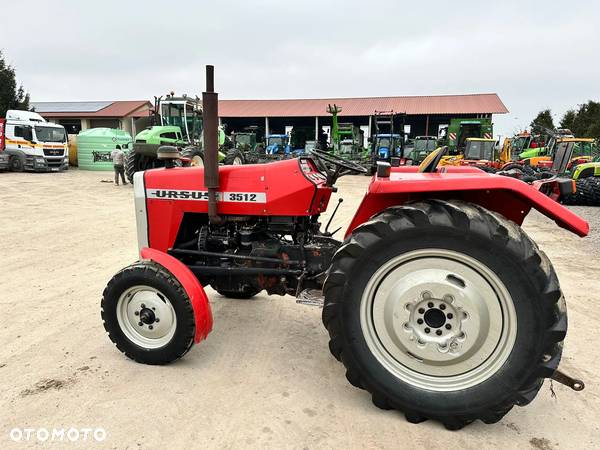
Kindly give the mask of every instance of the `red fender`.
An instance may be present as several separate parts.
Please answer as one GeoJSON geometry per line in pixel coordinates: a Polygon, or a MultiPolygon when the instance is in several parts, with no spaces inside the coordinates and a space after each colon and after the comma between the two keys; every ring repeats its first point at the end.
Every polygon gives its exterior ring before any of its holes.
{"type": "Polygon", "coordinates": [[[349,237],[354,228],[367,221],[374,215],[389,207],[403,204],[408,201],[434,198],[439,199],[457,199],[474,203],[501,214],[520,225],[532,208],[534,208],[564,228],[582,237],[589,233],[589,225],[585,220],[530,185],[514,178],[488,174],[476,168],[465,166],[445,170],[438,173],[416,173],[413,169],[393,170],[390,177],[374,177],[362,202],[345,234],[345,238],[349,237]]]}
{"type": "Polygon", "coordinates": [[[161,251],[145,247],[140,250],[140,258],[152,260],[162,266],[172,274],[180,282],[190,299],[193,308],[196,327],[194,341],[197,343],[206,338],[209,333],[212,329],[213,321],[212,315],[208,298],[201,284],[187,266],[175,258],[161,251]]]}

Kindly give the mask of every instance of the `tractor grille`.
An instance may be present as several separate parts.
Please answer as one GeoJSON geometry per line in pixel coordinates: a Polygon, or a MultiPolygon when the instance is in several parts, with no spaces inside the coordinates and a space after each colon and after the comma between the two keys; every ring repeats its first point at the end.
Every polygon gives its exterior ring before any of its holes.
{"type": "Polygon", "coordinates": [[[43,151],[45,156],[63,156],[64,152],[64,150],[62,149],[48,149],[44,148],[43,151]]]}

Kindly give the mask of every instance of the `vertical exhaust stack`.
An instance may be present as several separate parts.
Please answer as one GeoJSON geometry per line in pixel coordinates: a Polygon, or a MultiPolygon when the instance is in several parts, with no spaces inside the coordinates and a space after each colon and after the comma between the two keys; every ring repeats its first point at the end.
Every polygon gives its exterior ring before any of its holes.
{"type": "Polygon", "coordinates": [[[217,213],[217,191],[219,187],[218,156],[218,93],[214,92],[214,67],[211,65],[206,65],[206,91],[202,93],[204,130],[203,135],[204,152],[205,156],[204,161],[204,183],[208,191],[208,214],[210,222],[215,224],[223,222],[217,213]]]}

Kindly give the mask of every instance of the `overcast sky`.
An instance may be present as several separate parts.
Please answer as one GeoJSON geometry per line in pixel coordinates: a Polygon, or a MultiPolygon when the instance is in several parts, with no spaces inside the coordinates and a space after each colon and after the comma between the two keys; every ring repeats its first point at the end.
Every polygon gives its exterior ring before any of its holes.
{"type": "Polygon", "coordinates": [[[200,94],[204,85],[204,64],[215,64],[216,86],[221,98],[296,98],[452,94],[497,92],[511,113],[495,117],[495,134],[507,134],[527,125],[540,109],[551,108],[556,119],[568,108],[591,99],[600,101],[600,2],[588,1],[419,1],[411,2],[375,0],[354,1],[300,0],[192,1],[60,1],[27,0],[3,2],[0,30],[0,47],[34,101],[114,100],[145,99],[168,92],[200,94]]]}

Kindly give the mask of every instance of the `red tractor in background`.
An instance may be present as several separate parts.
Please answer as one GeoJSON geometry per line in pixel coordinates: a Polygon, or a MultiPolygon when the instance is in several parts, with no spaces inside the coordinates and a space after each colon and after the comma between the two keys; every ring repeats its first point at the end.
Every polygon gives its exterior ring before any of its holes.
{"type": "Polygon", "coordinates": [[[532,207],[580,237],[588,233],[588,223],[552,199],[564,185],[553,179],[534,187],[513,178],[491,175],[472,167],[437,167],[446,149],[433,151],[418,167],[392,167],[382,161],[341,242],[318,222],[341,175],[366,170],[355,163],[315,149],[311,155],[267,164],[217,167],[217,95],[214,91],[212,66],[207,66],[207,92],[203,93],[205,167],[177,167],[178,148],[162,146],[158,155],[167,167],[136,173],[134,187],[140,260],[116,273],[105,288],[101,304],[103,322],[111,340],[130,358],[144,364],[167,364],[181,357],[210,333],[212,326],[211,310],[203,286],[209,285],[224,296],[249,299],[264,289],[268,294],[289,295],[324,304],[322,318],[330,337],[329,348],[333,356],[343,363],[350,383],[369,392],[376,407],[401,410],[411,423],[435,418],[449,429],[458,429],[478,419],[490,424],[498,421],[515,405],[524,406],[533,400],[545,379],[551,377],[579,391],[584,385],[557,370],[568,325],[565,304],[552,263],[519,226],[532,207]]]}

